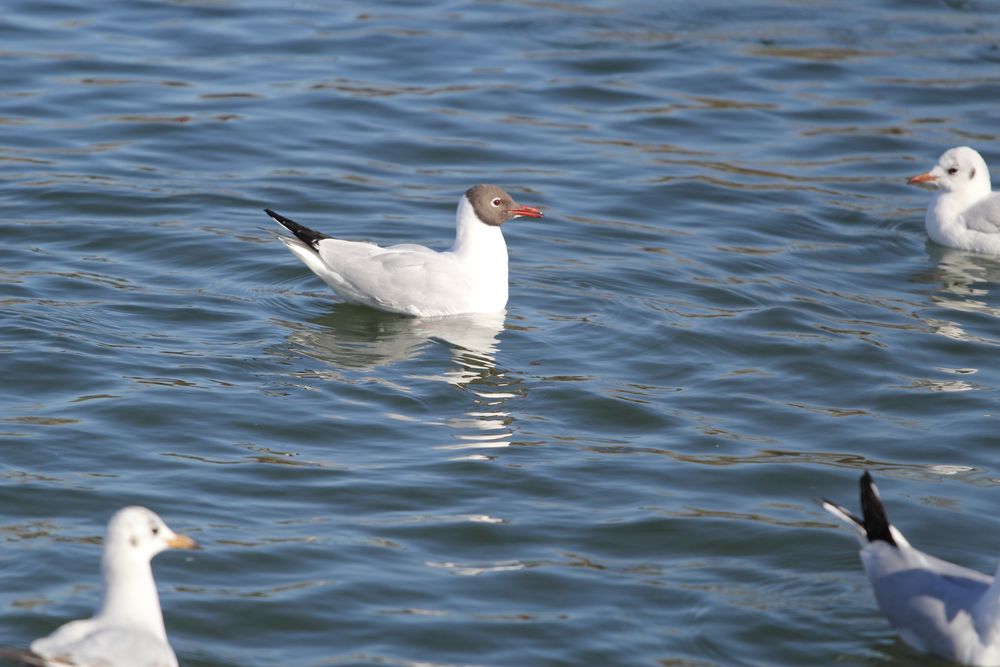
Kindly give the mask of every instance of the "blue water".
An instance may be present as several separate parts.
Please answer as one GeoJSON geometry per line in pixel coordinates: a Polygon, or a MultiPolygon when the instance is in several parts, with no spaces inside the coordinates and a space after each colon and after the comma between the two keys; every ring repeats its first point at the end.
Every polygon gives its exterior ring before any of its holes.
{"type": "Polygon", "coordinates": [[[99,594],[99,543],[107,518],[120,506],[143,503],[205,546],[200,552],[162,554],[154,563],[169,637],[187,667],[382,665],[414,666],[641,665],[662,667],[939,664],[910,652],[877,613],[851,534],[811,502],[822,494],[856,508],[856,477],[871,469],[896,524],[924,550],[987,572],[996,568],[997,542],[1000,260],[951,251],[927,242],[922,220],[929,193],[904,183],[953,145],[969,144],[1000,165],[1000,15],[994,2],[854,1],[681,3],[668,1],[275,3],[262,0],[11,1],[0,15],[0,531],[0,644],[19,646],[93,610],[99,594]],[[343,238],[449,246],[457,198],[475,182],[496,182],[547,217],[507,224],[512,298],[502,315],[423,322],[344,305],[279,243],[263,206],[343,238]]]}

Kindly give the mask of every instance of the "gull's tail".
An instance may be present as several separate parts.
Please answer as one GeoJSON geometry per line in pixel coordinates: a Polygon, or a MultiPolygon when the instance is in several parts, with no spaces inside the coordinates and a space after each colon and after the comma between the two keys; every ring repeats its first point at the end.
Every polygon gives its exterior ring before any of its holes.
{"type": "Polygon", "coordinates": [[[859,518],[843,507],[825,498],[818,501],[821,506],[833,515],[844,521],[856,529],[859,540],[863,545],[878,540],[883,540],[894,546],[908,545],[907,541],[890,523],[875,484],[870,474],[866,470],[860,480],[860,493],[863,518],[859,518]]]}
{"type": "Polygon", "coordinates": [[[299,224],[292,220],[269,209],[264,209],[266,214],[289,231],[297,238],[308,246],[315,249],[320,241],[324,239],[331,238],[327,235],[313,230],[299,224]]]}

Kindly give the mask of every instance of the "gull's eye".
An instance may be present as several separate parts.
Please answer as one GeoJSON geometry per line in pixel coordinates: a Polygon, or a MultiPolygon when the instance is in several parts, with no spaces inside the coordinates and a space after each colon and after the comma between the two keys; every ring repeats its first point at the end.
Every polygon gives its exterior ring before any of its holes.
{"type": "Polygon", "coordinates": [[[152,530],[152,533],[154,536],[158,534],[160,530],[159,526],[153,526],[151,530],[152,530]]]}
{"type": "Polygon", "coordinates": [[[958,168],[956,167],[952,167],[947,170],[948,175],[953,175],[957,173],[958,172],[958,168]]]}
{"type": "Polygon", "coordinates": [[[494,198],[491,203],[493,207],[499,207],[503,201],[499,198],[494,198]]]}

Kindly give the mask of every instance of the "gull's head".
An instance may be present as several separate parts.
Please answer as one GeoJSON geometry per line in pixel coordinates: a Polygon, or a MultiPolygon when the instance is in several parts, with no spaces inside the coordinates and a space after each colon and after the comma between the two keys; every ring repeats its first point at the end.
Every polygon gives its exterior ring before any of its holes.
{"type": "Polygon", "coordinates": [[[491,226],[499,226],[510,219],[521,216],[536,218],[544,217],[542,212],[535,208],[519,204],[505,191],[496,185],[478,184],[466,190],[465,196],[480,221],[491,226]]]}
{"type": "Polygon", "coordinates": [[[143,507],[131,506],[120,510],[114,514],[108,525],[104,548],[106,555],[122,556],[141,559],[148,561],[161,552],[169,548],[184,549],[191,549],[197,546],[194,540],[187,536],[177,534],[169,528],[157,514],[143,507]]]}
{"type": "Polygon", "coordinates": [[[975,149],[963,146],[950,149],[941,155],[937,164],[929,171],[909,178],[907,182],[911,184],[920,183],[927,183],[947,192],[956,192],[982,196],[988,194],[991,186],[987,165],[981,155],[975,149]]]}

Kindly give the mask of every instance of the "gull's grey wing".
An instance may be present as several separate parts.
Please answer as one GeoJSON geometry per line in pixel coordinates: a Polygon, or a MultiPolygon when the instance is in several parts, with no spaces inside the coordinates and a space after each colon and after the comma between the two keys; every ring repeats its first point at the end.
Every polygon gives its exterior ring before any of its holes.
{"type": "Polygon", "coordinates": [[[962,220],[968,229],[985,233],[1000,233],[1000,196],[992,193],[990,196],[977,203],[965,211],[962,215],[962,220]]]}
{"type": "Polygon", "coordinates": [[[32,644],[32,649],[55,664],[110,667],[178,667],[178,662],[169,644],[148,632],[125,626],[92,623],[90,632],[85,635],[62,643],[49,641],[38,647],[38,640],[32,644]]]}
{"type": "Polygon", "coordinates": [[[989,590],[989,584],[977,578],[939,574],[929,570],[912,569],[900,571],[871,581],[879,607],[904,641],[916,649],[937,654],[955,660],[960,659],[965,646],[989,644],[989,638],[982,636],[975,622],[977,604],[989,590]]]}

